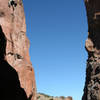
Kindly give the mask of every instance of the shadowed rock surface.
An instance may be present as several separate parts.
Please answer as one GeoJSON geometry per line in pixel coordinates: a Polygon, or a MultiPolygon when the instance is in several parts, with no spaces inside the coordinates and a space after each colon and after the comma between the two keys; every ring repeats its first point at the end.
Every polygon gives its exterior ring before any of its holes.
{"type": "Polygon", "coordinates": [[[100,100],[100,0],[85,0],[86,9],[88,22],[88,40],[87,38],[85,46],[88,53],[87,67],[86,70],[86,79],[84,91],[84,96],[83,94],[82,100],[100,100]]]}
{"type": "Polygon", "coordinates": [[[72,97],[68,96],[70,97],[59,96],[61,97],[56,97],[50,96],[46,94],[41,93],[37,93],[37,100],[73,100],[72,97]]]}
{"type": "Polygon", "coordinates": [[[15,69],[11,68],[13,67],[11,66],[7,63],[8,62],[4,60],[0,60],[0,67],[2,67],[0,70],[0,99],[3,100],[28,100],[28,99],[25,92],[23,88],[20,87],[20,83],[19,80],[18,75],[15,69]]]}
{"type": "MultiPolygon", "coordinates": [[[[30,61],[29,50],[29,41],[26,36],[26,28],[24,12],[22,1],[23,0],[15,0],[16,6],[9,6],[9,0],[0,0],[0,25],[2,28],[2,29],[7,41],[6,52],[5,57],[6,55],[6,59],[10,66],[8,67],[12,66],[14,70],[16,70],[17,75],[18,73],[18,78],[21,85],[21,88],[24,88],[24,92],[25,91],[27,96],[29,100],[36,100],[36,89],[35,80],[34,71],[32,67],[32,65],[30,61]]],[[[0,44],[1,45],[2,45],[1,41],[0,44]]]]}
{"type": "Polygon", "coordinates": [[[0,99],[3,100],[28,100],[28,99],[24,90],[24,88],[23,90],[20,86],[20,84],[19,80],[18,75],[15,69],[11,67],[5,59],[6,49],[6,43],[7,41],[5,36],[2,30],[2,28],[0,25],[0,45],[1,43],[0,48],[0,99]]]}

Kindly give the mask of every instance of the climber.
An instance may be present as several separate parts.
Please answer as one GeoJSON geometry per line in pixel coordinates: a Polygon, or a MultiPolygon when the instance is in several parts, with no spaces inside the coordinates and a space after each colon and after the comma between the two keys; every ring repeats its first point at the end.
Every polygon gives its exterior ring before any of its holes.
{"type": "Polygon", "coordinates": [[[9,0],[8,4],[9,8],[12,7],[13,9],[14,12],[14,7],[18,6],[16,5],[18,4],[14,1],[16,0],[9,0]]]}

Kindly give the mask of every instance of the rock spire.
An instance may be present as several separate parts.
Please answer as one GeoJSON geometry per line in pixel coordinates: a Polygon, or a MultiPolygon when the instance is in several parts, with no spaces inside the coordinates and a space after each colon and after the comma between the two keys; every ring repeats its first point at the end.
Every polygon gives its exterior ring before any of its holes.
{"type": "Polygon", "coordinates": [[[86,70],[86,79],[84,91],[84,96],[83,94],[82,100],[100,100],[100,0],[85,0],[86,9],[88,22],[88,40],[87,38],[85,46],[88,53],[87,67],[86,70]]]}
{"type": "MultiPolygon", "coordinates": [[[[21,86],[25,91],[29,100],[36,100],[36,87],[35,80],[34,71],[32,67],[32,65],[30,61],[29,50],[29,41],[26,35],[26,27],[24,11],[23,7],[22,0],[4,0],[0,0],[0,25],[3,31],[3,32],[7,39],[6,54],[6,59],[9,64],[17,71],[21,86]],[[9,5],[9,1],[12,3],[9,5]],[[15,2],[16,6],[13,4],[15,2]]],[[[2,45],[1,41],[0,44],[1,45],[2,45]]]]}

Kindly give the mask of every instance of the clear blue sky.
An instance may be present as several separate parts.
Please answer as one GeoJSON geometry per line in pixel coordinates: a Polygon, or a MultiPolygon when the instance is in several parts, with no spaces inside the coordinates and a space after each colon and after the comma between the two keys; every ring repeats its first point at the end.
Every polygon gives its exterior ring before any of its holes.
{"type": "Polygon", "coordinates": [[[37,89],[38,93],[39,92],[45,93],[54,96],[72,96],[74,100],[81,100],[82,95],[85,81],[85,74],[86,64],[87,54],[84,47],[85,45],[85,41],[87,37],[87,30],[88,32],[86,14],[83,0],[23,0],[26,18],[27,30],[27,35],[30,41],[30,51],[31,61],[34,67],[37,89]]]}

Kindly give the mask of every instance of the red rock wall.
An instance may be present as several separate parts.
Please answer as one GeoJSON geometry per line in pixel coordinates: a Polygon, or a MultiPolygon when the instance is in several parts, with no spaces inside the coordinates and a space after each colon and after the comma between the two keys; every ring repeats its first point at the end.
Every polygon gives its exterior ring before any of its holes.
{"type": "Polygon", "coordinates": [[[82,100],[100,100],[100,0],[85,0],[86,9],[88,22],[88,39],[86,40],[86,44],[85,46],[88,53],[87,67],[86,70],[86,80],[85,84],[84,93],[82,100]]]}
{"type": "Polygon", "coordinates": [[[23,7],[22,0],[15,0],[15,1],[17,4],[17,6],[13,9],[12,5],[11,7],[8,7],[8,4],[9,0],[0,0],[0,24],[7,39],[6,56],[6,58],[10,65],[13,66],[14,69],[18,72],[19,78],[21,85],[22,89],[23,87],[28,97],[28,98],[32,98],[29,100],[36,100],[36,89],[35,80],[34,71],[32,67],[32,65],[30,61],[29,50],[29,41],[26,35],[26,27],[24,11],[23,7]]]}

